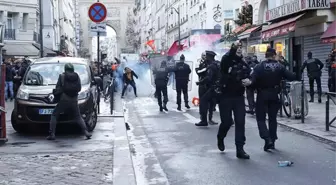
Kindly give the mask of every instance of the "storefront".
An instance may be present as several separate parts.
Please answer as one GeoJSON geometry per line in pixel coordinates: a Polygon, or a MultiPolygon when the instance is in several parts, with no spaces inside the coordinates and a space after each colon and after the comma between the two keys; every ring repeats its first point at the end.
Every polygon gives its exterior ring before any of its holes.
{"type": "Polygon", "coordinates": [[[242,43],[243,47],[243,51],[245,55],[250,56],[257,56],[258,60],[262,60],[261,61],[265,59],[265,53],[267,49],[268,45],[261,42],[261,31],[262,27],[260,26],[255,26],[257,27],[250,28],[245,31],[239,35],[238,36],[239,39],[243,41],[242,43]]]}
{"type": "Polygon", "coordinates": [[[325,31],[321,37],[321,39],[322,43],[327,44],[332,44],[334,49],[335,47],[336,49],[336,21],[333,21],[328,27],[326,31],[325,31]]]}

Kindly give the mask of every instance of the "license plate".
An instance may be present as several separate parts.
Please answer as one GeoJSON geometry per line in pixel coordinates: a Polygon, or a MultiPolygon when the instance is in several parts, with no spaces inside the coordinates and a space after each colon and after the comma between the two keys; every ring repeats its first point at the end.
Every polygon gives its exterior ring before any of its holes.
{"type": "Polygon", "coordinates": [[[53,113],[53,109],[39,109],[39,114],[42,115],[51,115],[53,113]]]}

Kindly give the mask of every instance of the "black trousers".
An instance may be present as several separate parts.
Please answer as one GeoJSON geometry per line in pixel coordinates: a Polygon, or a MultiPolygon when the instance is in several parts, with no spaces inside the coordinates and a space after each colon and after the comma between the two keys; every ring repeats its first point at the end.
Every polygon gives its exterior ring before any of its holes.
{"type": "Polygon", "coordinates": [[[330,78],[329,76],[328,83],[329,92],[336,92],[336,77],[334,76],[330,78]]]}
{"type": "Polygon", "coordinates": [[[237,147],[243,147],[245,143],[246,140],[245,135],[245,100],[244,96],[229,96],[223,95],[220,100],[220,104],[219,104],[221,123],[219,127],[217,138],[218,136],[218,139],[223,139],[226,137],[229,130],[233,124],[232,114],[232,112],[234,116],[235,130],[235,143],[237,147]]]}
{"type": "Polygon", "coordinates": [[[131,85],[133,87],[134,93],[137,97],[137,92],[136,85],[134,81],[129,82],[125,83],[122,91],[122,95],[123,97],[128,86],[129,85],[131,85]]]}
{"type": "Polygon", "coordinates": [[[177,101],[177,105],[181,105],[181,94],[183,93],[184,100],[185,104],[188,104],[188,81],[186,80],[176,80],[176,85],[177,101]]]}
{"type": "Polygon", "coordinates": [[[256,120],[258,125],[259,133],[260,137],[263,139],[270,139],[274,141],[278,139],[277,134],[277,114],[281,106],[281,105],[280,101],[277,95],[277,93],[269,93],[260,91],[259,90],[257,94],[256,109],[256,120]],[[268,127],[267,129],[266,120],[266,113],[268,116],[268,127]]]}
{"type": "Polygon", "coordinates": [[[213,116],[213,113],[215,105],[216,105],[214,99],[213,100],[215,93],[212,88],[209,88],[205,86],[199,86],[199,109],[200,117],[202,122],[207,122],[207,115],[209,116],[209,120],[211,120],[213,116]]]}
{"type": "Polygon", "coordinates": [[[167,104],[168,100],[167,85],[156,85],[156,94],[158,102],[158,104],[161,108],[162,106],[162,102],[164,105],[167,104]],[[163,97],[163,102],[162,99],[162,95],[163,97]]]}
{"type": "Polygon", "coordinates": [[[314,97],[314,81],[316,81],[317,87],[318,96],[320,99],[322,94],[321,81],[321,77],[311,77],[309,78],[310,94],[312,100],[314,97]]]}
{"type": "Polygon", "coordinates": [[[51,116],[51,118],[49,128],[49,133],[53,135],[55,134],[57,122],[58,121],[61,114],[64,113],[68,113],[72,114],[73,117],[77,124],[79,124],[80,127],[83,133],[84,134],[87,130],[86,124],[80,114],[80,112],[77,101],[67,101],[61,100],[56,106],[51,116]]]}
{"type": "Polygon", "coordinates": [[[246,88],[246,94],[248,102],[249,109],[250,111],[254,111],[255,107],[255,102],[254,89],[250,88],[246,88]]]}

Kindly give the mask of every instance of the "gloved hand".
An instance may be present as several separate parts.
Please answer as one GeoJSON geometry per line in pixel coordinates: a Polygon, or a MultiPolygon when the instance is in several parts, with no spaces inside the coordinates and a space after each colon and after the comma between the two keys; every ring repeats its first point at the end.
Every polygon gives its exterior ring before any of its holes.
{"type": "Polygon", "coordinates": [[[242,82],[243,86],[246,86],[244,87],[251,85],[252,83],[252,81],[250,79],[246,78],[247,79],[243,79],[242,82]]]}

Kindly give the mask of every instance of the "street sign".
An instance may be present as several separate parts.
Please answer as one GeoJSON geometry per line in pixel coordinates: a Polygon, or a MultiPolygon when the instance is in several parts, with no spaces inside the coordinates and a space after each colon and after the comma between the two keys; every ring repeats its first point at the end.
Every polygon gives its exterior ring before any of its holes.
{"type": "Polygon", "coordinates": [[[104,4],[98,2],[93,4],[92,4],[89,9],[88,13],[89,17],[91,20],[92,21],[96,23],[100,23],[100,22],[104,21],[107,15],[107,10],[104,4]]]}
{"type": "Polygon", "coordinates": [[[92,23],[90,26],[90,31],[93,32],[106,32],[106,24],[104,23],[92,23]]]}

